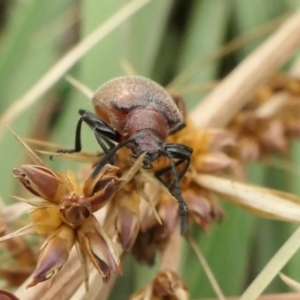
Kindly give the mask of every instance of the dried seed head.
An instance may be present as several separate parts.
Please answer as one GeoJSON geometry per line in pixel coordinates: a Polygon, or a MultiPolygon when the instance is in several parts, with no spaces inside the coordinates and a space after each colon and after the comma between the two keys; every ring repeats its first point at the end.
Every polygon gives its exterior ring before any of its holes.
{"type": "Polygon", "coordinates": [[[266,84],[257,90],[251,102],[241,111],[237,113],[228,126],[230,131],[237,135],[237,150],[231,153],[233,156],[247,163],[247,162],[260,159],[272,153],[283,153],[287,152],[289,148],[288,141],[291,136],[299,137],[300,119],[300,103],[299,99],[300,93],[300,79],[284,74],[274,74],[266,84]]]}
{"type": "MultiPolygon", "coordinates": [[[[92,213],[102,208],[115,193],[115,189],[119,184],[123,184],[124,179],[120,179],[115,176],[118,168],[114,166],[106,165],[95,178],[89,177],[82,183],[78,185],[75,175],[71,170],[66,173],[57,173],[45,167],[26,165],[19,169],[15,169],[14,174],[30,192],[42,198],[47,201],[27,201],[34,204],[36,208],[30,212],[30,218],[33,223],[23,229],[48,234],[42,254],[40,255],[38,265],[34,274],[33,280],[27,287],[32,287],[38,283],[49,279],[59,271],[66,261],[74,244],[78,242],[78,247],[79,253],[83,256],[88,256],[103,278],[103,282],[107,282],[110,276],[110,271],[121,271],[118,258],[112,242],[106,234],[92,213]]],[[[82,260],[82,264],[86,264],[86,260],[82,260]]]]}
{"type": "Polygon", "coordinates": [[[154,280],[152,284],[153,288],[153,294],[159,297],[167,297],[165,296],[173,297],[173,299],[184,300],[189,299],[188,290],[184,283],[181,281],[179,276],[175,273],[171,271],[163,271],[159,273],[158,273],[154,280]]]}
{"type": "Polygon", "coordinates": [[[156,276],[148,287],[142,289],[134,294],[130,299],[131,300],[145,299],[158,300],[166,300],[164,299],[173,300],[186,300],[190,299],[188,290],[185,284],[181,280],[179,276],[175,273],[171,271],[160,271],[156,276]]]}
{"type": "Polygon", "coordinates": [[[63,197],[60,204],[59,205],[59,211],[65,224],[75,229],[76,228],[82,225],[84,221],[89,218],[92,213],[92,209],[91,204],[87,199],[79,196],[75,194],[70,194],[68,195],[63,197]]]}

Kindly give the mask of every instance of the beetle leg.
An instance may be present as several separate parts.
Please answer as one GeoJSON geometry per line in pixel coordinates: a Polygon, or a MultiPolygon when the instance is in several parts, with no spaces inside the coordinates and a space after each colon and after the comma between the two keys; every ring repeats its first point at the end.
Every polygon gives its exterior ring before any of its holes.
{"type": "Polygon", "coordinates": [[[83,117],[81,117],[78,121],[76,128],[75,139],[75,147],[72,149],[61,149],[57,150],[57,152],[62,153],[71,153],[80,152],[82,148],[81,141],[81,128],[83,120],[83,117]]]}
{"type": "Polygon", "coordinates": [[[180,181],[185,174],[190,164],[190,157],[192,153],[193,149],[184,145],[178,144],[166,144],[164,148],[161,153],[164,156],[168,157],[170,162],[170,166],[156,172],[155,175],[169,190],[171,194],[175,197],[178,202],[179,207],[180,227],[182,236],[186,230],[186,220],[187,206],[182,196],[180,188],[180,181]],[[160,177],[171,169],[174,177],[174,181],[169,185],[160,177]],[[179,174],[175,168],[183,163],[186,163],[183,169],[179,174]],[[174,162],[174,158],[180,159],[176,162],[174,162]]]}
{"type": "Polygon", "coordinates": [[[172,135],[182,130],[182,129],[186,127],[186,124],[184,123],[180,123],[178,126],[169,131],[168,135],[172,135]]]}
{"type": "Polygon", "coordinates": [[[83,110],[79,110],[79,114],[80,114],[84,122],[88,124],[89,127],[96,130],[99,134],[107,139],[108,139],[115,142],[120,142],[121,136],[118,132],[100,119],[94,114],[90,112],[83,110]]]}
{"type": "MultiPolygon", "coordinates": [[[[168,183],[165,182],[161,176],[168,172],[168,171],[172,170],[172,166],[170,165],[166,167],[159,170],[154,173],[156,178],[161,181],[164,185],[168,187],[168,183]]],[[[181,159],[175,162],[175,167],[176,167],[182,164],[185,160],[181,159]]]]}
{"type": "Polygon", "coordinates": [[[174,143],[172,144],[165,144],[164,146],[164,150],[168,152],[172,153],[173,157],[176,158],[183,158],[190,157],[193,152],[193,150],[192,148],[182,144],[174,143]]]}
{"type": "Polygon", "coordinates": [[[175,197],[178,202],[179,213],[180,223],[180,229],[181,235],[185,234],[186,230],[187,216],[187,206],[182,196],[179,184],[178,175],[176,171],[176,167],[171,154],[167,152],[166,153],[168,158],[169,158],[172,171],[174,175],[174,184],[171,188],[167,186],[171,194],[175,197]]]}
{"type": "Polygon", "coordinates": [[[105,153],[111,150],[115,145],[111,140],[118,142],[120,138],[120,134],[92,113],[84,110],[80,110],[79,112],[81,116],[77,123],[75,137],[75,147],[72,149],[61,149],[56,152],[69,153],[80,152],[82,148],[81,141],[81,132],[82,122],[85,122],[94,132],[96,138],[99,144],[105,153]],[[104,142],[108,144],[108,149],[104,143],[104,142]]]}
{"type": "MultiPolygon", "coordinates": [[[[172,158],[179,159],[175,164],[176,167],[182,164],[182,163],[186,163],[183,169],[178,173],[178,180],[181,181],[181,180],[187,171],[189,167],[191,158],[190,158],[193,151],[193,149],[185,145],[179,144],[173,143],[175,144],[167,144],[164,146],[164,150],[172,154],[172,158]]],[[[165,172],[171,170],[171,166],[165,168],[165,172]]],[[[159,177],[162,173],[163,171],[163,169],[156,172],[160,172],[159,177]]]]}
{"type": "MultiPolygon", "coordinates": [[[[115,144],[98,133],[96,128],[93,129],[94,133],[94,134],[98,143],[102,149],[105,155],[106,154],[111,150],[111,149],[115,147],[115,144]],[[107,143],[108,144],[108,148],[107,145],[105,143],[107,143]],[[103,139],[105,142],[104,144],[103,139]]],[[[112,157],[109,158],[108,162],[113,165],[114,163],[114,158],[112,157]]]]}
{"type": "Polygon", "coordinates": [[[108,161],[110,161],[119,149],[125,146],[130,142],[130,140],[126,140],[116,145],[108,151],[100,161],[94,165],[94,169],[91,176],[93,178],[95,178],[100,171],[108,161]]]}

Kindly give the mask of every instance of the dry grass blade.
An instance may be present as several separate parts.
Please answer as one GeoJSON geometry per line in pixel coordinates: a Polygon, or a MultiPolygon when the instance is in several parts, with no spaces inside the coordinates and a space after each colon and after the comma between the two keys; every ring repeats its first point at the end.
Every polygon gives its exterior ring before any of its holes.
{"type": "Polygon", "coordinates": [[[187,237],[186,238],[189,244],[195,253],[208,278],[211,285],[215,292],[218,297],[219,300],[226,300],[226,299],[215,277],[199,247],[194,240],[191,235],[187,235],[187,237]]]}
{"type": "Polygon", "coordinates": [[[281,92],[277,93],[269,100],[265,103],[260,106],[255,112],[255,116],[262,119],[264,118],[268,118],[274,116],[274,114],[280,110],[280,109],[286,102],[289,98],[289,94],[286,92],[281,92]]]}
{"type": "Polygon", "coordinates": [[[7,224],[13,222],[20,217],[28,210],[32,208],[28,203],[16,203],[6,206],[3,207],[0,212],[1,216],[7,224]]]}
{"type": "Polygon", "coordinates": [[[78,15],[76,9],[76,5],[72,5],[72,6],[68,8],[63,12],[53,18],[50,23],[39,28],[37,32],[33,34],[32,40],[32,44],[36,45],[36,47],[43,47],[45,42],[44,37],[48,35],[48,41],[54,39],[58,36],[67,32],[72,29],[73,26],[76,26],[76,22],[77,23],[81,21],[81,16],[78,15]],[[62,28],[61,28],[60,24],[64,23],[66,27],[62,28]],[[50,30],[48,29],[51,28],[50,30]]]}
{"type": "Polygon", "coordinates": [[[120,178],[124,180],[124,181],[120,183],[116,190],[117,191],[123,188],[134,176],[139,170],[140,169],[144,159],[144,157],[146,153],[143,153],[135,162],[129,170],[120,178]]]}
{"type": "Polygon", "coordinates": [[[266,165],[271,166],[280,170],[283,170],[290,173],[300,176],[300,171],[295,164],[291,163],[288,161],[280,159],[278,159],[274,157],[270,157],[268,158],[263,160],[263,163],[266,165]]]}
{"type": "Polygon", "coordinates": [[[273,257],[261,272],[255,279],[243,294],[239,300],[254,300],[258,298],[264,290],[285,265],[298,250],[300,247],[300,226],[298,228],[273,257]]]}
{"type": "Polygon", "coordinates": [[[150,173],[146,171],[142,170],[141,170],[139,174],[139,178],[143,181],[148,183],[152,185],[156,192],[154,195],[151,200],[144,196],[142,193],[140,194],[143,199],[147,202],[148,202],[151,207],[153,210],[156,218],[160,225],[162,223],[161,219],[156,210],[153,204],[154,203],[156,203],[155,199],[159,196],[156,193],[158,193],[161,191],[167,194],[175,201],[177,201],[175,197],[170,193],[169,189],[150,173]]]}
{"type": "Polygon", "coordinates": [[[0,142],[6,125],[6,124],[10,124],[19,114],[29,107],[40,97],[50,89],[69,69],[91,49],[99,42],[126,20],[149,2],[151,0],[134,0],[125,5],[116,13],[103,24],[72,49],[54,66],[24,95],[10,106],[2,116],[0,120],[0,142]]]}
{"type": "Polygon", "coordinates": [[[100,283],[102,282],[101,277],[96,269],[93,268],[90,272],[89,277],[89,290],[87,293],[83,285],[80,286],[70,299],[71,300],[83,300],[87,299],[91,300],[96,299],[99,290],[102,289],[103,285],[103,284],[100,283]]]}
{"type": "MultiPolygon", "coordinates": [[[[110,280],[103,288],[98,290],[98,293],[94,299],[98,299],[105,300],[109,298],[111,291],[112,290],[117,279],[119,275],[115,273],[114,272],[111,276],[110,280]]],[[[90,285],[97,285],[98,287],[98,282],[94,282],[90,285]]],[[[78,300],[74,298],[70,300],[78,300]]]]}
{"type": "Polygon", "coordinates": [[[47,151],[37,150],[37,152],[43,154],[43,155],[47,155],[53,157],[59,157],[65,159],[82,162],[93,163],[99,162],[100,158],[95,153],[81,152],[77,154],[71,153],[67,153],[55,152],[47,151]]]}
{"type": "Polygon", "coordinates": [[[300,58],[299,56],[297,60],[294,64],[290,72],[291,76],[300,77],[300,58]]]}
{"type": "Polygon", "coordinates": [[[148,182],[152,184],[158,188],[163,192],[167,194],[176,201],[177,201],[175,197],[171,194],[167,187],[150,173],[144,170],[141,170],[139,175],[142,181],[143,180],[144,182],[148,182]]]}
{"type": "Polygon", "coordinates": [[[242,183],[227,179],[216,177],[218,176],[206,175],[195,175],[194,179],[199,185],[226,197],[224,198],[252,212],[264,217],[288,221],[298,223],[300,222],[300,198],[291,194],[279,192],[268,189],[261,188],[242,183]]]}
{"type": "Polygon", "coordinates": [[[77,250],[78,250],[82,253],[78,255],[81,256],[81,263],[83,268],[84,278],[84,288],[85,292],[88,292],[89,290],[90,272],[91,271],[89,267],[90,267],[89,262],[87,258],[87,256],[81,249],[81,247],[78,247],[77,250]]]}
{"type": "Polygon", "coordinates": [[[0,238],[0,242],[16,237],[24,235],[35,232],[35,228],[33,224],[29,224],[12,233],[4,236],[0,238]]]}
{"type": "MultiPolygon", "coordinates": [[[[280,294],[275,294],[263,295],[257,298],[256,300],[299,300],[299,294],[291,293],[284,293],[280,294]]],[[[226,300],[240,300],[240,297],[227,297],[226,300]]],[[[209,298],[211,299],[200,299],[203,300],[218,300],[214,298],[209,298]]]]}
{"type": "Polygon", "coordinates": [[[5,208],[5,203],[0,194],[0,208],[1,210],[4,206],[5,208]]]}
{"type": "Polygon", "coordinates": [[[180,227],[178,222],[175,229],[170,237],[169,241],[162,255],[160,270],[164,271],[165,270],[169,270],[175,272],[176,274],[179,266],[181,251],[180,251],[182,243],[182,237],[180,234],[180,227]]]}
{"type": "MultiPolygon", "coordinates": [[[[153,212],[158,223],[162,225],[162,221],[154,205],[155,202],[156,204],[155,198],[159,196],[158,195],[157,193],[154,193],[154,197],[152,196],[150,200],[150,198],[146,193],[142,187],[137,183],[136,186],[138,194],[146,201],[151,208],[153,212]]],[[[159,192],[158,190],[157,192],[159,192]]]]}
{"type": "Polygon", "coordinates": [[[123,70],[125,73],[126,74],[132,76],[132,75],[136,75],[136,72],[134,68],[131,63],[127,60],[123,58],[123,59],[120,60],[120,65],[123,70]]]}
{"type": "Polygon", "coordinates": [[[69,75],[68,74],[65,78],[70,84],[78,90],[85,96],[90,100],[91,100],[94,94],[94,92],[84,84],[78,80],[73,77],[69,75]]]}
{"type": "MultiPolygon", "coordinates": [[[[31,206],[38,207],[43,206],[41,205],[45,205],[47,206],[52,205],[47,201],[43,199],[37,198],[35,198],[27,199],[16,196],[10,196],[13,198],[17,200],[25,203],[31,206]]],[[[8,209],[11,205],[10,205],[5,208],[8,209]]],[[[33,207],[28,207],[31,208],[33,207]]]]}
{"type": "Polygon", "coordinates": [[[300,10],[298,10],[260,47],[246,59],[219,84],[196,108],[191,115],[197,125],[204,128],[212,126],[219,127],[225,126],[235,113],[246,104],[254,90],[268,77],[285,62],[286,62],[300,45],[300,14],[300,10]]]}
{"type": "Polygon", "coordinates": [[[44,147],[56,149],[62,149],[65,147],[63,146],[58,144],[54,144],[54,143],[41,140],[34,139],[30,138],[22,138],[22,140],[28,144],[44,147]]]}
{"type": "Polygon", "coordinates": [[[227,55],[243,46],[244,45],[270,32],[284,21],[288,16],[284,15],[269,22],[241,36],[239,36],[228,43],[206,58],[196,62],[192,65],[184,70],[176,76],[168,86],[173,89],[174,87],[187,80],[199,71],[200,68],[227,55]]]}
{"type": "Polygon", "coordinates": [[[46,167],[46,165],[44,163],[35,153],[16,133],[10,128],[9,129],[16,138],[25,149],[27,152],[29,156],[33,161],[35,164],[46,167]]]}
{"type": "MultiPolygon", "coordinates": [[[[299,293],[300,293],[300,283],[287,276],[282,273],[279,274],[279,275],[283,282],[289,286],[289,287],[293,289],[299,293]]],[[[299,296],[300,298],[300,295],[299,296]]]]}

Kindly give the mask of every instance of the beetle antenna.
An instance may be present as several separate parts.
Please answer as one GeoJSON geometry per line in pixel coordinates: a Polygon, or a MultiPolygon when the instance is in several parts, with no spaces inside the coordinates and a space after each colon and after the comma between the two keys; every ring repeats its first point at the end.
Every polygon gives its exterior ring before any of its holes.
{"type": "Polygon", "coordinates": [[[180,227],[180,231],[181,235],[184,235],[186,231],[187,215],[187,206],[182,196],[180,188],[180,180],[177,173],[176,166],[174,162],[173,157],[170,152],[164,150],[163,154],[164,154],[169,158],[172,172],[174,177],[174,182],[169,186],[169,190],[174,197],[175,197],[178,202],[179,208],[180,227]]]}

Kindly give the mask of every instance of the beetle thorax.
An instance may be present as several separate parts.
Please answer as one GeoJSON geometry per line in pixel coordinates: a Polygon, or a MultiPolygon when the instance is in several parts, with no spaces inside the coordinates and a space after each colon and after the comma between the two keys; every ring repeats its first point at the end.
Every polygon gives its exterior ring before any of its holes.
{"type": "Polygon", "coordinates": [[[163,115],[156,111],[152,109],[146,108],[136,108],[128,113],[126,120],[126,124],[124,129],[126,138],[130,138],[138,132],[145,129],[149,129],[157,133],[161,140],[165,140],[168,134],[169,128],[168,122],[166,120],[163,115]]]}

